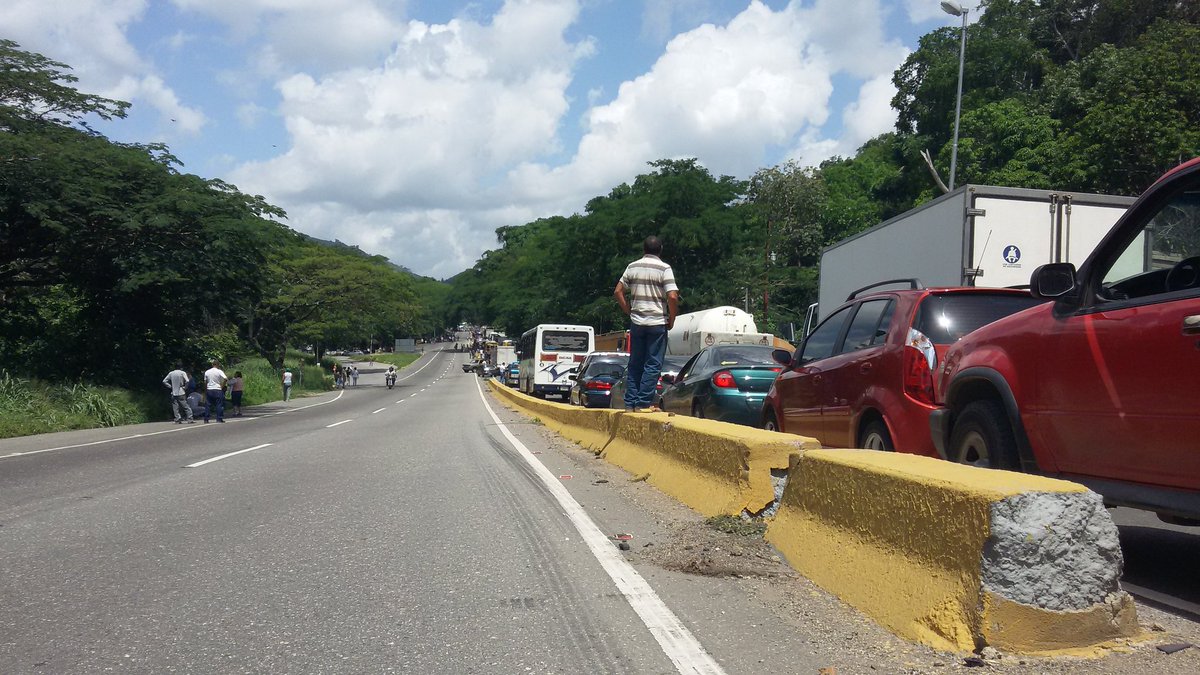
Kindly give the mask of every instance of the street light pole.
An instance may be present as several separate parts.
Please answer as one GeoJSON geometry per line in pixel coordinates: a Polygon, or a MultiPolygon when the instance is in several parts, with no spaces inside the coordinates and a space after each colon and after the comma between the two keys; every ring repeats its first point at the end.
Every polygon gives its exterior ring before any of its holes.
{"type": "Polygon", "coordinates": [[[965,55],[965,47],[967,31],[967,15],[969,10],[965,7],[949,0],[941,0],[940,7],[949,14],[962,17],[960,57],[956,101],[956,107],[949,184],[949,189],[953,191],[955,184],[958,142],[962,95],[963,78],[965,55]]]}

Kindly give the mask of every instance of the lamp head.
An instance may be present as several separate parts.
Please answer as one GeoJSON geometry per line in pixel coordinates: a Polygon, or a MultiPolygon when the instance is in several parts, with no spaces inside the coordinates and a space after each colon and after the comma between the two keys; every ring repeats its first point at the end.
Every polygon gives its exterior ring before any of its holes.
{"type": "Polygon", "coordinates": [[[969,10],[965,7],[955,2],[951,2],[950,0],[942,0],[940,4],[941,8],[947,13],[956,16],[965,16],[969,10]]]}

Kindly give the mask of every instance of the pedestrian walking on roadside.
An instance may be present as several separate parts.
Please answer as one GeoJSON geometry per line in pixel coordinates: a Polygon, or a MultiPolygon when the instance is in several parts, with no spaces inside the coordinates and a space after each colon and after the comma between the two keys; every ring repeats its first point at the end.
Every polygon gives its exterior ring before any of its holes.
{"type": "Polygon", "coordinates": [[[230,392],[230,398],[234,416],[238,417],[242,416],[241,407],[244,389],[244,379],[241,371],[235,371],[234,376],[229,382],[230,392]]]}
{"type": "Polygon", "coordinates": [[[352,386],[357,387],[357,383],[359,376],[359,372],[356,365],[350,365],[350,377],[352,381],[352,386]]]}
{"type": "Polygon", "coordinates": [[[211,415],[215,414],[218,423],[224,423],[225,387],[229,379],[221,368],[218,360],[214,359],[211,363],[211,367],[204,373],[206,391],[207,405],[204,416],[204,422],[208,424],[211,415]]]}
{"type": "Polygon", "coordinates": [[[282,376],[283,398],[285,402],[290,400],[290,393],[293,381],[293,373],[285,366],[282,376]]]}
{"type": "Polygon", "coordinates": [[[673,327],[678,311],[679,294],[672,268],[661,260],[662,241],[652,234],[643,241],[643,257],[629,264],[614,288],[614,297],[624,313],[630,317],[629,340],[629,360],[626,373],[626,388],[624,403],[626,411],[657,411],[654,399],[667,344],[667,333],[673,327]]]}
{"type": "Polygon", "coordinates": [[[169,372],[163,380],[163,384],[170,390],[172,412],[175,424],[182,424],[185,417],[189,424],[194,423],[193,412],[187,401],[187,389],[192,379],[182,368],[182,363],[177,363],[175,369],[169,372]]]}

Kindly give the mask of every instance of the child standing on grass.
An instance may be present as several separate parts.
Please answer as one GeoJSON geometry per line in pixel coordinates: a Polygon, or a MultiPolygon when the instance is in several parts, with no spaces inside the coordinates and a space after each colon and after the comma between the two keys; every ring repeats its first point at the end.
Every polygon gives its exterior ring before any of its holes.
{"type": "Polygon", "coordinates": [[[233,409],[233,416],[238,417],[242,416],[241,407],[242,399],[244,388],[244,379],[241,371],[235,371],[233,379],[230,380],[231,402],[233,409]]]}

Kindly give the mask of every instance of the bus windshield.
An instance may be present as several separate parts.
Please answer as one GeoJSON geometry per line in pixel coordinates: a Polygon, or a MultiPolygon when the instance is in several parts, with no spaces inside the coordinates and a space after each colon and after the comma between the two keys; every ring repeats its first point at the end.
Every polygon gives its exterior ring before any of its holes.
{"type": "Polygon", "coordinates": [[[542,334],[541,351],[574,352],[589,352],[589,333],[575,331],[545,330],[542,334]]]}

